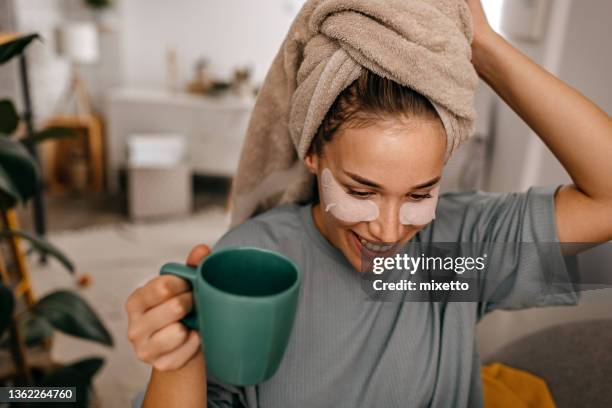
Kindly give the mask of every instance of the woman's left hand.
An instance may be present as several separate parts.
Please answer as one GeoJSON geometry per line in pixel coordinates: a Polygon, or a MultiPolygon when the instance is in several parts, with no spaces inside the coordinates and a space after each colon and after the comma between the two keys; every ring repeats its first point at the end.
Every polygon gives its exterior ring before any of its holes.
{"type": "Polygon", "coordinates": [[[474,32],[474,36],[472,44],[472,49],[474,46],[479,44],[491,35],[494,34],[494,31],[490,25],[487,18],[480,0],[465,0],[471,12],[473,22],[474,32]]]}

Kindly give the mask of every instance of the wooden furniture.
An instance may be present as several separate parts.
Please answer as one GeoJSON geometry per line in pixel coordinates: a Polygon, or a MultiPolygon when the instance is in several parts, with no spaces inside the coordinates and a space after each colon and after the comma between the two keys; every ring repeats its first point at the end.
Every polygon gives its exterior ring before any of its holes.
{"type": "Polygon", "coordinates": [[[70,166],[75,166],[73,155],[77,152],[83,156],[86,167],[86,188],[92,192],[102,192],[104,188],[104,143],[101,120],[92,114],[82,116],[61,116],[53,117],[47,122],[47,126],[60,126],[74,129],[78,136],[74,138],[68,138],[50,141],[44,144],[44,158],[43,162],[45,182],[51,192],[61,192],[71,183],[70,166]]]}
{"type": "Polygon", "coordinates": [[[107,137],[107,184],[110,192],[116,192],[119,187],[119,171],[127,165],[127,151],[126,147],[129,136],[136,134],[159,133],[180,134],[186,136],[188,156],[185,163],[197,174],[231,177],[235,172],[248,122],[254,102],[252,98],[242,98],[232,95],[214,97],[177,93],[161,90],[121,88],[110,91],[107,97],[108,128],[107,137]]]}

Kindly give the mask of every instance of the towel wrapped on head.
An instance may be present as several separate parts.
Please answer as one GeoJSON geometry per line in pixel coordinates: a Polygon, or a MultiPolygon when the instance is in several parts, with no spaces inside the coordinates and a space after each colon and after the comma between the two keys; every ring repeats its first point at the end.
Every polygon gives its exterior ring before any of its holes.
{"type": "Polygon", "coordinates": [[[361,75],[364,69],[413,89],[428,98],[438,113],[447,134],[447,159],[457,146],[472,134],[475,116],[473,101],[478,78],[471,62],[472,23],[470,12],[464,0],[308,0],[298,14],[273,62],[258,96],[249,125],[232,191],[232,225],[237,224],[258,213],[285,202],[307,202],[313,195],[314,176],[309,173],[302,162],[322,121],[339,94],[361,75]]]}

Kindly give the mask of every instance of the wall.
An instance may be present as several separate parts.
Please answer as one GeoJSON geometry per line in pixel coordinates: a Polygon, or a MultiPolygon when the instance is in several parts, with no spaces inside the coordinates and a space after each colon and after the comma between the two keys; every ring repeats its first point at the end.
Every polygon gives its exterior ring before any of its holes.
{"type": "MultiPolygon", "coordinates": [[[[18,92],[16,84],[18,80],[17,71],[17,64],[13,61],[3,65],[0,69],[0,99],[8,98],[14,101],[18,100],[18,92]]],[[[0,0],[0,31],[10,32],[15,31],[15,21],[12,0],[0,0]]]]}
{"type": "Polygon", "coordinates": [[[48,116],[54,111],[59,96],[65,88],[69,77],[69,66],[67,62],[56,55],[55,30],[62,20],[60,5],[60,0],[13,0],[17,30],[25,33],[38,32],[43,41],[38,41],[29,46],[27,51],[30,86],[34,114],[34,118],[39,120],[48,116]]]}
{"type": "Polygon", "coordinates": [[[166,83],[166,52],[171,47],[176,49],[179,61],[180,84],[184,85],[192,76],[194,62],[202,55],[211,59],[211,71],[222,78],[229,78],[237,65],[251,64],[254,69],[254,79],[261,82],[301,4],[300,0],[273,0],[262,2],[243,0],[220,2],[209,0],[182,0],[178,3],[167,0],[115,0],[115,7],[102,13],[95,13],[83,6],[82,0],[0,0],[15,9],[15,25],[21,32],[36,31],[42,35],[44,42],[35,44],[29,48],[31,86],[36,117],[40,123],[57,110],[59,100],[70,81],[70,63],[56,53],[55,32],[64,20],[92,20],[97,22],[100,29],[100,60],[96,65],[79,67],[91,94],[95,108],[103,111],[105,91],[118,85],[164,87],[166,83]]]}
{"type": "Polygon", "coordinates": [[[183,0],[176,2],[165,0],[128,0],[120,3],[120,12],[122,16],[122,69],[124,84],[132,86],[164,86],[166,79],[166,52],[173,46],[177,52],[180,77],[182,84],[191,77],[193,64],[199,57],[204,56],[210,58],[212,71],[221,77],[229,77],[236,65],[252,64],[256,81],[262,80],[286,33],[297,9],[299,2],[283,0],[253,1],[249,0],[216,1],[208,0],[183,0]]]}
{"type": "MultiPolygon", "coordinates": [[[[491,172],[489,178],[488,191],[523,191],[522,179],[526,163],[525,159],[528,153],[528,149],[533,138],[529,128],[501,99],[495,98],[496,123],[494,127],[494,136],[491,172]]],[[[531,42],[510,37],[506,39],[537,63],[543,65],[546,51],[550,46],[552,39],[562,31],[564,22],[560,21],[559,27],[553,26],[549,18],[545,35],[538,41],[531,42]]],[[[551,14],[558,13],[558,3],[552,2],[551,14]]]]}
{"type": "Polygon", "coordinates": [[[93,21],[97,23],[99,30],[100,59],[95,65],[78,67],[80,73],[84,78],[92,98],[94,108],[101,109],[105,90],[120,83],[119,46],[119,31],[116,27],[116,19],[113,9],[102,13],[94,12],[83,4],[83,0],[10,0],[15,11],[15,24],[19,32],[38,32],[43,40],[34,43],[27,49],[31,93],[33,100],[35,119],[40,126],[50,115],[70,109],[69,105],[64,105],[62,100],[70,84],[71,72],[70,62],[57,53],[57,29],[66,21],[93,21]]]}

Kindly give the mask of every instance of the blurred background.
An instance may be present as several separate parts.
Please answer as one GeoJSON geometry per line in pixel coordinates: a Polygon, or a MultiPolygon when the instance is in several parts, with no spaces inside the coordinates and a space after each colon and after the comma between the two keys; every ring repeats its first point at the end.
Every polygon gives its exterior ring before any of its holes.
{"type": "MultiPolygon", "coordinates": [[[[20,57],[0,67],[0,99],[11,99],[24,120],[30,111],[35,131],[55,127],[72,129],[72,137],[46,141],[35,148],[44,186],[43,193],[17,209],[15,225],[45,237],[71,259],[77,272],[69,275],[57,259],[28,252],[26,242],[15,241],[24,258],[19,273],[28,279],[22,291],[35,300],[64,287],[81,294],[115,341],[104,341],[54,326],[53,340],[45,344],[54,361],[68,363],[94,354],[104,356],[104,365],[95,368],[94,389],[101,407],[126,406],[136,391],[145,387],[150,369],[137,361],[127,340],[123,303],[129,293],[155,275],[163,262],[183,259],[195,243],[213,244],[228,227],[227,197],[256,93],[302,1],[294,0],[245,1],[159,0],[0,0],[0,33],[39,34],[20,57]]],[[[612,57],[609,26],[612,4],[609,0],[483,0],[493,27],[539,64],[590,98],[607,112],[612,112],[612,57]]],[[[570,182],[569,177],[538,138],[484,83],[479,84],[476,103],[478,118],[475,136],[458,151],[446,168],[443,190],[524,191],[532,185],[555,185],[570,182]]],[[[478,327],[481,352],[485,359],[515,339],[553,325],[611,316],[610,289],[586,292],[579,307],[492,313],[478,327]]],[[[610,253],[599,260],[612,264],[610,253]]],[[[0,360],[8,368],[9,360],[0,360]]]]}

